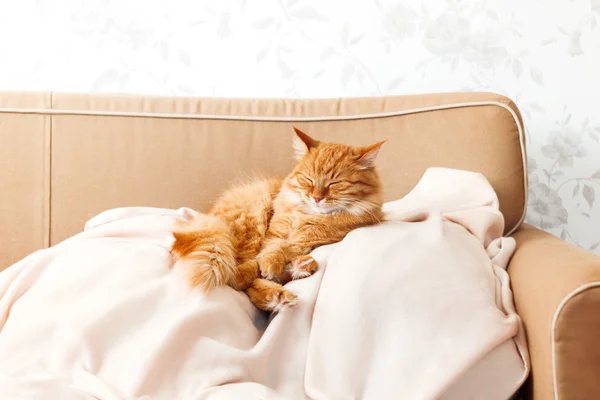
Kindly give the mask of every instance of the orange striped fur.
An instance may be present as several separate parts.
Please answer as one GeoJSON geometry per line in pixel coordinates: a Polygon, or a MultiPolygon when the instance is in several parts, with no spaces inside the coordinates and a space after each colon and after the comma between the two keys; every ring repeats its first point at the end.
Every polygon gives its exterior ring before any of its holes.
{"type": "Polygon", "coordinates": [[[317,262],[308,254],[316,247],[340,241],[350,230],[380,222],[383,217],[381,209],[383,201],[380,180],[374,165],[375,158],[384,141],[363,148],[317,141],[295,127],[294,147],[298,164],[284,180],[255,180],[232,188],[224,193],[206,214],[201,214],[177,226],[173,233],[175,238],[171,251],[178,262],[190,270],[190,285],[206,292],[218,286],[228,285],[238,290],[244,290],[258,308],[268,311],[276,311],[295,304],[296,296],[281,286],[288,280],[306,277],[317,271],[317,262]]]}

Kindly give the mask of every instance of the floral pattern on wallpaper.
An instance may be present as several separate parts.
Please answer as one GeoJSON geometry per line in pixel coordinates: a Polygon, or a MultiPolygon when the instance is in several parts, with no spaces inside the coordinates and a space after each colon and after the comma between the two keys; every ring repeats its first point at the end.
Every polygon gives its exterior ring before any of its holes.
{"type": "Polygon", "coordinates": [[[373,0],[351,1],[339,0],[204,0],[53,0],[23,0],[11,3],[10,11],[0,14],[0,55],[0,89],[146,93],[164,95],[294,97],[370,96],[464,90],[491,90],[513,98],[523,112],[527,129],[530,185],[527,221],[578,245],[600,253],[600,23],[600,0],[430,0],[426,2],[373,0]]]}

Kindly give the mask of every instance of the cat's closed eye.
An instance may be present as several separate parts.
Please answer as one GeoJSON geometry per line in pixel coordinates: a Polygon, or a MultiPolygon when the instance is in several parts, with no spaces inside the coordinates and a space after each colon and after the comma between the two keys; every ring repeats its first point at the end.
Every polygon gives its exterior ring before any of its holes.
{"type": "Polygon", "coordinates": [[[304,175],[298,175],[296,179],[297,179],[298,183],[305,185],[314,186],[314,181],[308,177],[304,175]]]}
{"type": "Polygon", "coordinates": [[[327,186],[328,189],[336,192],[340,192],[348,189],[352,186],[351,182],[350,182],[343,180],[339,180],[341,181],[336,181],[330,182],[327,186]]]}

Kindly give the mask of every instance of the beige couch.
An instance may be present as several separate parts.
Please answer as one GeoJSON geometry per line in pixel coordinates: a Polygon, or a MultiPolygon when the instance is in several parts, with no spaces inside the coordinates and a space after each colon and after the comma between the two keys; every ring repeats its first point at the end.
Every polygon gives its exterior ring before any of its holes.
{"type": "Polygon", "coordinates": [[[409,191],[429,166],[442,166],[483,172],[497,191],[506,221],[506,234],[513,234],[519,245],[509,267],[518,312],[524,321],[531,354],[532,372],[524,390],[524,399],[600,399],[600,344],[600,258],[523,223],[527,194],[525,134],[517,106],[504,96],[487,93],[463,93],[333,100],[280,100],[164,98],[36,93],[3,93],[0,100],[0,268],[4,268],[33,251],[56,244],[81,230],[85,221],[105,209],[126,206],[190,207],[203,210],[228,183],[242,175],[262,174],[283,176],[292,166],[290,141],[292,124],[321,139],[360,145],[388,138],[378,160],[388,200],[397,199],[409,191]]]}

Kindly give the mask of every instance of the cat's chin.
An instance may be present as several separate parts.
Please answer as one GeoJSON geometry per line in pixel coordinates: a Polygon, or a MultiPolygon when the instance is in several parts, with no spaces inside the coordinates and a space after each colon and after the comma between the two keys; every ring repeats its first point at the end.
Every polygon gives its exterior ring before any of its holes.
{"type": "Polygon", "coordinates": [[[319,206],[312,204],[307,204],[306,206],[307,208],[311,213],[318,214],[322,215],[335,214],[341,211],[340,207],[335,207],[319,206]]]}

